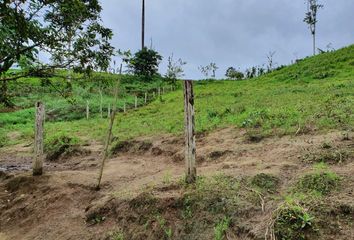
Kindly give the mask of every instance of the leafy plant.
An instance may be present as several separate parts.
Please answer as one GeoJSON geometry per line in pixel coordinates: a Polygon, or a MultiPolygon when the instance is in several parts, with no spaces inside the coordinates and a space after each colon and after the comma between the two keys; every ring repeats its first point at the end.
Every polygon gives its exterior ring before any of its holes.
{"type": "Polygon", "coordinates": [[[313,234],[315,231],[314,220],[315,218],[305,209],[299,205],[293,202],[288,202],[278,209],[274,217],[274,232],[277,239],[282,240],[305,240],[307,235],[313,234]]]}
{"type": "Polygon", "coordinates": [[[166,225],[166,221],[163,217],[159,216],[156,217],[156,218],[161,228],[164,232],[166,237],[169,239],[173,238],[172,237],[172,229],[171,227],[167,227],[166,225]]]}
{"type": "Polygon", "coordinates": [[[45,141],[44,150],[47,155],[47,159],[51,161],[55,161],[56,160],[63,155],[73,153],[73,152],[78,150],[78,146],[80,141],[78,138],[74,137],[70,137],[66,135],[61,134],[53,136],[45,141]]]}
{"type": "Polygon", "coordinates": [[[220,221],[218,222],[214,228],[214,239],[217,240],[224,240],[225,238],[226,231],[227,231],[230,225],[231,219],[227,217],[225,217],[220,221]]]}

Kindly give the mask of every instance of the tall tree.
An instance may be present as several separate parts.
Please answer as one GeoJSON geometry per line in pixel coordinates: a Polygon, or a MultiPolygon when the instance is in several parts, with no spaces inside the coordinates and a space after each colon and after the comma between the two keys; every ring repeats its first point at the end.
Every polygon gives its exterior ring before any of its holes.
{"type": "Polygon", "coordinates": [[[88,72],[95,69],[104,70],[108,68],[110,59],[114,49],[110,43],[113,34],[111,30],[103,26],[100,18],[100,14],[102,9],[98,0],[62,0],[54,1],[32,0],[2,0],[0,4],[0,80],[1,84],[0,93],[1,96],[0,101],[6,105],[10,105],[6,90],[7,81],[14,81],[19,78],[35,74],[53,74],[55,69],[59,68],[64,69],[69,67],[80,72],[88,72]],[[44,53],[50,57],[51,61],[44,63],[38,61],[38,52],[44,53]],[[9,74],[8,70],[16,64],[22,64],[21,70],[13,72],[9,74]]]}
{"type": "Polygon", "coordinates": [[[137,52],[132,56],[131,57],[127,57],[125,60],[128,64],[129,71],[147,81],[151,80],[158,72],[158,68],[160,63],[162,59],[162,56],[157,52],[152,49],[149,49],[145,47],[143,49],[137,52]]]}
{"type": "Polygon", "coordinates": [[[141,45],[142,43],[141,48],[142,49],[144,49],[145,45],[145,0],[142,0],[142,34],[141,38],[142,36],[141,42],[142,40],[141,45]]]}
{"type": "Polygon", "coordinates": [[[306,15],[304,19],[304,22],[308,24],[310,30],[313,38],[313,55],[316,55],[316,32],[317,16],[318,10],[324,7],[324,5],[318,3],[318,0],[306,0],[307,6],[307,10],[306,15]]]}

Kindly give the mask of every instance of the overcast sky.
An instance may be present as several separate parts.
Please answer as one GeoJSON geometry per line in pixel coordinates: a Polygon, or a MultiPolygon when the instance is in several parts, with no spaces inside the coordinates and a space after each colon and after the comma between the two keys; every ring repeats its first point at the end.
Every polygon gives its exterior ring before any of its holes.
{"type": "MultiPolygon", "coordinates": [[[[242,70],[251,66],[266,64],[266,56],[269,51],[276,51],[275,60],[278,65],[290,63],[294,59],[304,57],[312,53],[312,39],[307,25],[303,22],[306,6],[303,0],[150,0],[146,0],[146,45],[150,46],[151,39],[153,48],[159,52],[164,58],[160,68],[160,73],[165,74],[167,57],[173,52],[175,58],[181,58],[187,62],[185,69],[186,78],[198,79],[203,77],[197,67],[201,65],[206,65],[211,62],[215,62],[219,68],[217,72],[217,77],[222,78],[230,65],[242,70]]],[[[136,51],[141,47],[141,0],[102,0],[103,11],[102,16],[105,26],[112,28],[115,34],[113,44],[117,49],[136,51]]],[[[324,9],[320,10],[317,34],[318,48],[325,49],[330,42],[335,49],[354,43],[354,0],[322,0],[321,3],[325,5],[324,9]]]]}

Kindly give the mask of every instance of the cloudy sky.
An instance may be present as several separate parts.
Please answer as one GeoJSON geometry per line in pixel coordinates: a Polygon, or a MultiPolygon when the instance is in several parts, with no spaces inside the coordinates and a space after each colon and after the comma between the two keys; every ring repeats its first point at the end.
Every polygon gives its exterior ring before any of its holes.
{"type": "MultiPolygon", "coordinates": [[[[269,51],[276,51],[275,60],[278,64],[289,64],[292,60],[310,55],[312,51],[312,39],[307,26],[303,21],[306,6],[303,0],[163,0],[146,0],[146,46],[152,45],[164,58],[160,68],[160,73],[165,74],[167,57],[173,53],[176,58],[181,58],[188,63],[185,67],[185,78],[197,79],[203,77],[197,67],[201,65],[206,65],[211,62],[215,62],[219,68],[217,72],[217,77],[222,78],[230,65],[243,70],[250,66],[266,64],[266,56],[269,51]]],[[[113,44],[116,48],[124,50],[129,49],[134,52],[140,48],[141,42],[141,0],[102,0],[103,12],[102,17],[105,25],[113,29],[115,34],[113,44]]],[[[354,0],[322,0],[321,3],[325,5],[324,9],[320,10],[317,35],[319,48],[325,49],[330,42],[335,49],[354,43],[354,0]]]]}

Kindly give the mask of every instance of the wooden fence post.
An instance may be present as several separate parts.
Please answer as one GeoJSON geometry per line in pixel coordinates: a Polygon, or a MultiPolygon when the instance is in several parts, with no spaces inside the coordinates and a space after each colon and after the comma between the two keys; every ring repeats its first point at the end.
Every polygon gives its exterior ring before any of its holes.
{"type": "Polygon", "coordinates": [[[193,82],[189,80],[184,81],[184,97],[185,119],[185,143],[186,147],[185,151],[186,169],[186,183],[194,183],[196,180],[197,171],[196,173],[196,155],[195,132],[195,128],[194,105],[194,99],[193,86],[193,82]]]}
{"type": "Polygon", "coordinates": [[[165,87],[163,87],[162,89],[162,93],[164,96],[165,92],[165,87]]]}
{"type": "Polygon", "coordinates": [[[43,142],[44,128],[45,108],[43,103],[41,102],[37,102],[35,108],[36,106],[36,112],[35,133],[34,151],[33,172],[33,176],[35,176],[42,175],[43,171],[43,158],[44,158],[43,154],[44,144],[43,142]]]}
{"type": "Polygon", "coordinates": [[[145,92],[145,105],[147,102],[147,92],[145,92]]]}
{"type": "Polygon", "coordinates": [[[124,113],[126,113],[126,103],[124,101],[124,104],[123,109],[124,113]]]}
{"type": "Polygon", "coordinates": [[[135,97],[135,110],[138,106],[138,98],[136,94],[135,97]]]}
{"type": "Polygon", "coordinates": [[[87,99],[86,104],[86,118],[88,121],[89,117],[89,102],[87,99]]]}
{"type": "Polygon", "coordinates": [[[111,116],[111,106],[109,103],[108,108],[108,112],[107,115],[109,119],[111,116]]]}
{"type": "Polygon", "coordinates": [[[153,99],[155,99],[155,90],[153,93],[153,99]]]}
{"type": "Polygon", "coordinates": [[[103,99],[102,90],[101,89],[99,90],[100,96],[100,115],[102,119],[103,117],[103,99]]]}

